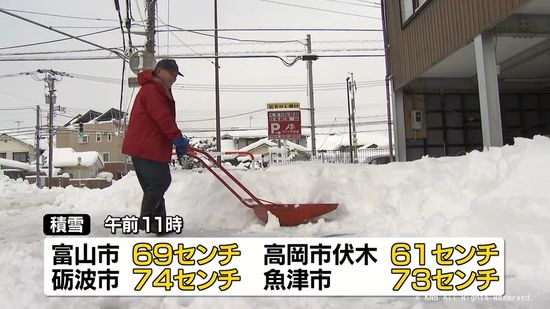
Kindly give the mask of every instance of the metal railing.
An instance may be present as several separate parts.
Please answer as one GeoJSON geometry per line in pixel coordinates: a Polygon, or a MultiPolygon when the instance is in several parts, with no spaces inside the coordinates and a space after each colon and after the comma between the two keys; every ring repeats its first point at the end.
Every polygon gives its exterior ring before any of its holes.
{"type": "MultiPolygon", "coordinates": [[[[329,150],[318,150],[315,156],[313,156],[311,151],[290,151],[286,158],[281,153],[276,153],[266,154],[267,158],[264,157],[264,162],[268,161],[270,165],[287,165],[301,162],[324,163],[344,163],[348,164],[351,163],[349,151],[329,150]]],[[[353,158],[354,163],[363,164],[378,164],[387,163],[389,160],[389,150],[384,148],[373,148],[371,149],[359,149],[354,151],[353,158]]]]}

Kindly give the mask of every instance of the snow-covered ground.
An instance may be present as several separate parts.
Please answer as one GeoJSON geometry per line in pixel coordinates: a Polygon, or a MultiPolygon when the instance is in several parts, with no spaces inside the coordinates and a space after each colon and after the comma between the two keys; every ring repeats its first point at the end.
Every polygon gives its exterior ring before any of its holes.
{"type": "Polygon", "coordinates": [[[270,236],[306,236],[336,233],[348,233],[354,236],[396,236],[503,237],[506,242],[506,297],[498,300],[443,300],[433,301],[408,297],[391,298],[375,297],[334,298],[310,297],[293,298],[183,297],[150,298],[110,297],[64,298],[43,296],[43,247],[42,216],[47,213],[89,213],[93,223],[91,236],[110,237],[109,232],[102,225],[106,215],[137,214],[142,192],[133,173],[104,190],[72,188],[39,189],[23,182],[10,180],[0,174],[0,299],[2,308],[237,308],[441,308],[546,308],[550,301],[550,266],[547,262],[550,255],[550,139],[536,136],[533,140],[517,139],[515,145],[483,152],[474,152],[462,157],[433,159],[427,158],[413,162],[370,166],[364,165],[306,164],[272,168],[251,172],[234,172],[258,196],[269,200],[295,203],[306,202],[340,202],[339,209],[317,222],[283,229],[272,223],[261,225],[250,210],[244,207],[208,173],[176,171],[166,197],[169,214],[183,216],[185,220],[185,236],[255,235],[270,236]],[[511,300],[510,296],[523,296],[529,300],[511,300]]]}

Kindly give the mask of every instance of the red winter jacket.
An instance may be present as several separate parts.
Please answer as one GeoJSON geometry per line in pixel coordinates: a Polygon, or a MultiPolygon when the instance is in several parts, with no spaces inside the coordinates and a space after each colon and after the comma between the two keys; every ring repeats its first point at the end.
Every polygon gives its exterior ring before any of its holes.
{"type": "Polygon", "coordinates": [[[182,136],[181,132],[178,128],[175,121],[175,102],[170,91],[162,83],[157,77],[154,77],[152,70],[146,70],[138,74],[138,81],[141,87],[135,99],[131,113],[128,127],[124,139],[122,147],[122,153],[133,157],[169,163],[171,160],[173,140],[182,136]]]}

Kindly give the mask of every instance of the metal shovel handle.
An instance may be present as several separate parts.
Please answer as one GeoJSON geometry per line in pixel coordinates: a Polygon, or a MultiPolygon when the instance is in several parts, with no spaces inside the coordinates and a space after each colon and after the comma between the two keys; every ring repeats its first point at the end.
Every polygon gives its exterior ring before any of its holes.
{"type": "MultiPolygon", "coordinates": [[[[205,151],[191,146],[187,147],[187,155],[198,160],[205,167],[231,192],[246,206],[250,208],[254,206],[248,203],[246,198],[244,198],[224,179],[209,165],[205,161],[202,157],[206,158],[208,162],[209,161],[216,166],[227,176],[239,187],[258,205],[263,205],[260,199],[259,199],[247,188],[236,178],[215,159],[215,158],[205,151]]],[[[177,159],[181,161],[181,157],[177,159]]]]}

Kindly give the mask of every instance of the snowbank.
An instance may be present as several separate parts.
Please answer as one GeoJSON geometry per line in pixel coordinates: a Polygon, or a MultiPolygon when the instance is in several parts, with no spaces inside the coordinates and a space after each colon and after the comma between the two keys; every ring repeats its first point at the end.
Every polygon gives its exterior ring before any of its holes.
{"type": "Polygon", "coordinates": [[[92,236],[109,236],[101,224],[107,215],[138,214],[142,191],[133,172],[104,190],[74,188],[42,190],[22,182],[13,181],[0,176],[0,238],[2,249],[0,253],[0,271],[3,275],[0,285],[0,298],[6,307],[39,307],[50,308],[78,306],[84,308],[210,308],[219,307],[258,308],[301,308],[305,307],[328,308],[346,307],[357,308],[373,307],[378,308],[545,308],[550,301],[550,266],[545,262],[550,253],[550,177],[550,139],[536,136],[533,140],[517,139],[515,145],[453,158],[424,158],[418,161],[385,165],[367,165],[307,164],[277,167],[257,171],[233,172],[258,196],[268,200],[294,203],[307,202],[339,202],[339,209],[318,222],[291,228],[282,228],[271,222],[264,226],[207,172],[176,171],[166,198],[168,213],[183,215],[188,236],[234,235],[303,236],[335,232],[351,233],[356,236],[437,236],[468,237],[480,236],[503,237],[506,242],[506,295],[529,296],[530,302],[504,301],[478,302],[451,300],[433,302],[408,298],[108,298],[45,298],[42,291],[42,241],[41,220],[44,213],[90,213],[93,223],[92,236]]]}

